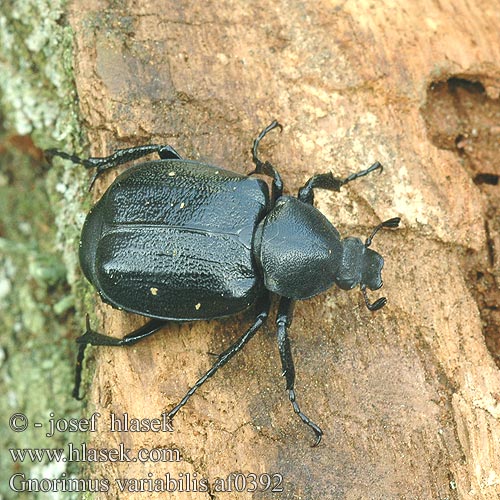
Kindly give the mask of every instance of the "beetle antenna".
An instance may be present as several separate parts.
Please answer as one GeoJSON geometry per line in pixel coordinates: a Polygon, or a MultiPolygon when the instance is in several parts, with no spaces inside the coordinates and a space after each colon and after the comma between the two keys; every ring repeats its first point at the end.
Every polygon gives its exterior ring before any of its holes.
{"type": "Polygon", "coordinates": [[[367,308],[371,311],[375,311],[381,309],[387,302],[387,298],[385,297],[381,297],[374,302],[372,303],[369,301],[366,290],[366,285],[362,285],[360,288],[367,308]]]}
{"type": "MultiPolygon", "coordinates": [[[[370,235],[365,242],[365,248],[368,248],[371,244],[374,237],[381,229],[386,228],[394,228],[398,227],[401,220],[398,216],[387,220],[379,224],[375,227],[370,235]]],[[[366,289],[366,285],[362,284],[360,288],[367,308],[371,311],[375,311],[381,309],[387,302],[386,297],[381,297],[375,301],[373,303],[369,301],[366,289]]]]}
{"type": "Polygon", "coordinates": [[[370,246],[372,242],[372,240],[377,233],[377,232],[383,228],[397,228],[401,220],[399,217],[395,217],[385,221],[380,224],[376,226],[370,235],[366,240],[365,242],[365,246],[366,248],[370,246]]]}

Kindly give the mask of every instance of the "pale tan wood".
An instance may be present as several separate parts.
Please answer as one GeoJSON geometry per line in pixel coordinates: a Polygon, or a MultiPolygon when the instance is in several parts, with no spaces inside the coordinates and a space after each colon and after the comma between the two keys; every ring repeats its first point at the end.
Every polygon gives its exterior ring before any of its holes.
{"type": "MultiPolygon", "coordinates": [[[[183,460],[178,463],[104,463],[92,468],[95,474],[108,478],[159,478],[187,473],[213,481],[232,472],[283,474],[285,491],[272,498],[391,499],[498,499],[500,492],[500,378],[493,351],[487,349],[483,333],[497,330],[499,259],[498,186],[472,182],[478,171],[499,174],[500,12],[497,0],[415,1],[277,1],[185,2],[155,1],[125,2],[113,11],[106,2],[74,0],[69,17],[76,36],[75,59],[76,84],[94,155],[108,154],[112,149],[156,141],[173,145],[184,157],[202,160],[242,172],[252,170],[249,148],[258,130],[277,117],[285,131],[267,138],[261,152],[279,168],[289,191],[294,193],[311,174],[331,170],[341,177],[380,160],[385,172],[355,182],[340,194],[318,193],[317,204],[342,233],[365,237],[379,221],[400,215],[403,228],[379,234],[373,246],[386,257],[383,294],[389,298],[387,307],[374,315],[366,310],[358,294],[334,291],[297,305],[291,333],[297,369],[297,393],[304,411],[326,431],[322,445],[312,450],[313,434],[296,419],[286,398],[272,320],[251,344],[197,393],[174,420],[175,433],[105,433],[105,421],[111,413],[149,419],[170,408],[213,362],[210,352],[221,352],[251,321],[252,313],[217,322],[173,326],[131,349],[98,349],[89,406],[102,414],[100,432],[92,435],[92,445],[180,449],[183,460]],[[491,281],[477,280],[479,271],[491,281]]],[[[119,337],[139,325],[141,320],[103,306],[103,330],[119,337]]],[[[255,493],[212,493],[213,498],[262,498],[255,493]]],[[[209,498],[208,492],[173,494],[170,498],[209,498]]],[[[98,196],[112,180],[111,173],[96,184],[98,196]]]]}

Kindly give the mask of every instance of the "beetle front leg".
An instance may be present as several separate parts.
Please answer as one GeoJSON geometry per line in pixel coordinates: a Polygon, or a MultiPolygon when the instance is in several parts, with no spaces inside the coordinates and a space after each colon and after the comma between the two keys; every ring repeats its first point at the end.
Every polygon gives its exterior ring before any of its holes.
{"type": "Polygon", "coordinates": [[[288,392],[290,401],[295,412],[303,422],[312,429],[316,436],[316,440],[313,446],[317,446],[320,443],[323,433],[320,427],[316,425],[313,421],[302,412],[297,401],[294,388],[295,380],[295,371],[294,366],[287,329],[290,325],[292,321],[292,315],[294,300],[287,298],[280,299],[277,321],[278,330],[277,333],[278,346],[282,364],[282,374],[286,380],[286,389],[288,392]]]}
{"type": "Polygon", "coordinates": [[[90,325],[89,317],[87,314],[86,321],[86,333],[75,340],[79,345],[75,373],[75,381],[72,395],[76,400],[81,400],[80,394],[80,389],[85,349],[87,345],[100,346],[129,346],[134,344],[155,333],[168,323],[168,320],[153,319],[146,324],[121,338],[113,337],[101,334],[93,330],[90,325]]]}
{"type": "Polygon", "coordinates": [[[217,360],[214,364],[188,391],[182,399],[168,414],[168,417],[171,421],[178,411],[187,403],[190,398],[196,391],[200,387],[212,376],[215,374],[218,369],[222,367],[236,354],[240,351],[264,324],[268,317],[271,302],[270,295],[266,294],[264,298],[259,301],[259,310],[261,311],[257,316],[253,325],[232,345],[222,353],[219,355],[217,360]]]}
{"type": "Polygon", "coordinates": [[[97,177],[107,170],[123,164],[143,157],[153,153],[157,153],[161,159],[182,159],[175,149],[168,145],[163,145],[152,144],[116,150],[113,154],[105,157],[91,157],[87,159],[82,159],[77,156],[53,149],[49,149],[45,151],[45,156],[49,162],[55,156],[72,161],[74,163],[83,165],[87,169],[95,168],[96,171],[91,181],[89,189],[92,187],[97,177]]]}

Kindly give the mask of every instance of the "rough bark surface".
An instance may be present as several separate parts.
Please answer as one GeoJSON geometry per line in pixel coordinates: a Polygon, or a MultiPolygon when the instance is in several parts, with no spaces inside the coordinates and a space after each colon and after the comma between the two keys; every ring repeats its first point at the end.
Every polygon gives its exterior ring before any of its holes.
{"type": "MultiPolygon", "coordinates": [[[[184,156],[246,173],[252,169],[249,149],[256,132],[276,117],[284,126],[283,133],[267,137],[261,153],[280,169],[288,190],[293,193],[314,173],[330,171],[341,177],[379,160],[386,169],[346,187],[341,194],[320,193],[315,202],[344,235],[366,236],[374,225],[392,216],[402,217],[402,229],[380,233],[373,246],[386,258],[383,293],[390,301],[380,313],[369,313],[358,294],[333,290],[297,305],[291,333],[297,373],[297,393],[304,411],[326,431],[321,446],[312,449],[313,436],[294,414],[285,394],[272,320],[241,354],[198,392],[174,420],[175,433],[106,432],[109,415],[153,418],[172,407],[213,361],[211,353],[223,351],[251,322],[252,312],[219,322],[173,325],[131,349],[95,349],[95,373],[89,395],[89,410],[101,413],[99,432],[91,434],[92,447],[117,447],[180,450],[182,461],[169,463],[104,463],[92,468],[95,475],[108,478],[118,498],[143,498],[138,493],[119,493],[115,478],[158,479],[207,478],[210,492],[175,492],[168,498],[320,498],[497,499],[500,492],[500,411],[498,282],[500,270],[499,202],[500,76],[500,13],[497,0],[392,2],[212,1],[204,2],[75,0],[68,15],[76,36],[75,69],[81,111],[86,122],[93,156],[107,154],[116,148],[149,143],[170,143],[184,156]],[[284,492],[217,492],[214,481],[233,472],[282,474],[284,492]]],[[[142,319],[99,305],[102,331],[119,337],[141,324],[142,319]]],[[[94,195],[99,196],[114,177],[112,173],[98,180],[94,195]]]]}

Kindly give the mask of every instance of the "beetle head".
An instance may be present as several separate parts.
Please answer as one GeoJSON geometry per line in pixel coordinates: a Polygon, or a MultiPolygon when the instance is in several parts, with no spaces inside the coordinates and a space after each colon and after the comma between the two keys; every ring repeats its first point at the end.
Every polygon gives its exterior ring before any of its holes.
{"type": "Polygon", "coordinates": [[[349,290],[359,285],[366,287],[372,290],[378,289],[382,286],[381,271],[384,264],[384,261],[381,255],[370,249],[358,238],[352,237],[347,237],[342,242],[342,256],[335,281],[338,287],[345,290],[349,290]]]}
{"type": "Polygon", "coordinates": [[[342,255],[335,280],[338,287],[345,290],[349,290],[359,285],[363,294],[366,305],[372,311],[379,309],[385,305],[386,301],[386,297],[381,297],[374,302],[370,303],[367,296],[366,289],[375,290],[379,289],[382,285],[381,273],[384,263],[383,257],[379,254],[368,247],[370,246],[373,238],[380,229],[389,227],[393,228],[399,226],[400,218],[394,218],[386,221],[375,227],[371,234],[363,244],[360,239],[352,237],[345,238],[342,242],[342,255]]]}

